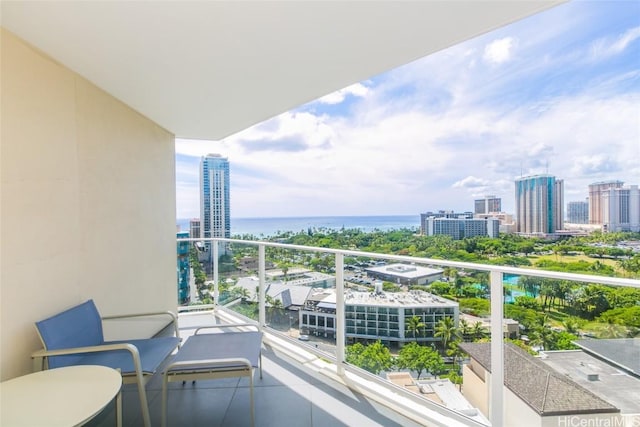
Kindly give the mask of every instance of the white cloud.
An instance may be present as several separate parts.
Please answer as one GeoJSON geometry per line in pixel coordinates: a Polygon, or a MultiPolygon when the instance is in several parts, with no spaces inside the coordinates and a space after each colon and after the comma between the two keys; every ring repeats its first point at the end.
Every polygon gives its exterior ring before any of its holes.
{"type": "Polygon", "coordinates": [[[640,26],[631,28],[616,37],[606,37],[600,38],[592,43],[591,48],[591,59],[596,60],[604,59],[622,53],[627,47],[640,37],[640,26]]]}
{"type": "Polygon", "coordinates": [[[453,184],[453,188],[469,188],[486,187],[491,183],[487,180],[483,179],[470,175],[461,180],[458,181],[453,184]]]}
{"type": "Polygon", "coordinates": [[[317,100],[317,102],[327,104],[338,104],[343,102],[348,95],[362,98],[366,96],[369,92],[369,88],[361,83],[357,83],[322,97],[317,100]]]}
{"type": "MultiPolygon", "coordinates": [[[[357,96],[350,105],[349,115],[314,114],[310,108],[289,112],[218,142],[176,140],[176,153],[197,157],[214,151],[229,157],[231,163],[232,217],[244,217],[382,214],[414,214],[437,209],[473,210],[473,199],[490,193],[503,198],[503,210],[513,211],[514,179],[520,175],[549,172],[565,180],[566,201],[585,199],[588,184],[601,179],[619,179],[631,184],[640,184],[640,129],[638,125],[640,96],[636,71],[614,69],[600,75],[590,70],[589,62],[576,64],[567,52],[587,52],[591,40],[571,41],[569,50],[557,45],[566,26],[552,28],[555,38],[539,32],[541,18],[536,18],[536,26],[520,31],[508,29],[438,53],[376,78],[374,83],[353,86],[333,99],[341,103],[348,94],[357,96]],[[505,67],[486,66],[483,60],[505,67]],[[589,72],[591,77],[576,79],[589,72]]],[[[192,203],[191,212],[197,212],[199,204],[192,190],[180,195],[189,163],[177,164],[178,203],[192,203]]],[[[624,46],[621,54],[627,54],[634,34],[606,39],[624,46]]],[[[589,27],[590,22],[577,18],[569,25],[589,27]]],[[[596,3],[567,4],[575,16],[575,8],[596,3]]]]}
{"type": "Polygon", "coordinates": [[[512,55],[512,50],[516,44],[516,39],[509,37],[495,40],[485,46],[483,58],[485,61],[491,64],[501,64],[510,60],[512,55]]]}

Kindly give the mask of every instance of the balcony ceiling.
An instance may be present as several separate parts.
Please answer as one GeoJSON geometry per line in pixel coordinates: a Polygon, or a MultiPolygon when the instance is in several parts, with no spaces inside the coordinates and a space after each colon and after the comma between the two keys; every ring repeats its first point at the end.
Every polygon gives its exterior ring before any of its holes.
{"type": "Polygon", "coordinates": [[[184,1],[2,1],[0,15],[4,27],[173,133],[179,138],[220,139],[316,98],[563,2],[557,1],[397,1],[260,1],[184,1]]]}

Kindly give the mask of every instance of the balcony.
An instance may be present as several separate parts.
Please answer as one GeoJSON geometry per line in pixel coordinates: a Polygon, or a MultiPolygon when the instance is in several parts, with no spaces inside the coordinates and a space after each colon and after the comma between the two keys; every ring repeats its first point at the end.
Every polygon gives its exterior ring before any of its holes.
{"type": "MultiPolygon", "coordinates": [[[[420,424],[385,406],[349,387],[335,376],[335,365],[330,364],[283,337],[266,331],[263,353],[263,379],[255,378],[255,404],[256,426],[336,426],[343,425],[416,426],[420,424]]],[[[168,426],[174,426],[250,426],[248,380],[244,379],[230,378],[221,380],[199,381],[194,384],[170,383],[168,396],[168,426]]],[[[183,313],[179,316],[180,330],[184,337],[190,335],[195,325],[209,325],[232,320],[233,313],[221,309],[218,316],[210,311],[183,313]]],[[[142,424],[137,391],[135,386],[126,385],[123,394],[123,426],[133,426],[142,424]]],[[[156,375],[147,386],[150,409],[153,425],[159,425],[161,413],[161,377],[156,375]]],[[[115,426],[115,410],[113,404],[88,425],[94,427],[115,426]]]]}
{"type": "MultiPolygon", "coordinates": [[[[503,274],[510,274],[564,280],[568,281],[640,288],[640,280],[564,273],[402,256],[300,246],[267,242],[244,241],[231,239],[209,239],[230,244],[254,247],[258,254],[258,273],[256,294],[259,310],[256,317],[265,334],[265,379],[256,381],[256,425],[282,425],[284,416],[293,425],[484,425],[476,420],[438,404],[346,363],[345,354],[345,337],[348,332],[345,323],[352,315],[345,315],[345,298],[344,257],[349,256],[367,257],[373,259],[488,272],[490,279],[491,302],[491,365],[501,367],[492,371],[493,380],[490,387],[489,412],[492,425],[504,425],[504,383],[503,282],[503,274]],[[336,325],[335,340],[330,336],[320,345],[299,341],[294,337],[302,331],[293,329],[289,318],[289,328],[268,324],[267,283],[265,269],[267,250],[280,251],[307,252],[332,257],[336,274],[336,325]]],[[[246,381],[225,380],[181,386],[173,384],[169,396],[170,425],[209,423],[216,425],[244,425],[248,423],[248,390],[246,381]]],[[[184,313],[180,315],[181,329],[187,336],[194,325],[206,322],[228,322],[243,317],[234,311],[234,306],[224,307],[219,305],[219,289],[215,285],[213,311],[202,313],[184,313]]],[[[152,417],[158,416],[160,382],[155,378],[150,385],[150,401],[152,417]]],[[[125,420],[134,419],[137,408],[135,393],[124,393],[133,403],[125,405],[125,420]]],[[[212,276],[215,284],[220,283],[218,268],[215,264],[212,276]]],[[[213,259],[218,259],[218,244],[213,244],[213,259]]],[[[195,241],[199,239],[179,239],[179,241],[195,241]]]]}

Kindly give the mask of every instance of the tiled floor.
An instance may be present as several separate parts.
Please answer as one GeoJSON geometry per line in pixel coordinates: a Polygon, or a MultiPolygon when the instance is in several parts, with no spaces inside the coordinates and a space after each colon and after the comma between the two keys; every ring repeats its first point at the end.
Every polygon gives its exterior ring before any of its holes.
{"type": "MultiPolygon", "coordinates": [[[[356,426],[360,427],[373,426],[419,426],[416,423],[389,409],[310,369],[305,368],[302,364],[266,345],[263,349],[263,379],[255,371],[254,386],[256,427],[356,426]]],[[[184,385],[180,382],[170,383],[168,395],[168,426],[213,426],[238,427],[250,425],[250,412],[248,378],[230,378],[226,379],[199,381],[184,385]]],[[[135,385],[125,385],[123,393],[123,426],[140,426],[142,422],[138,393],[135,385]]],[[[161,424],[161,377],[157,375],[146,385],[153,427],[161,424]]],[[[93,427],[115,426],[115,405],[111,404],[102,414],[88,424],[93,427]]],[[[186,322],[181,318],[181,329],[188,335],[186,322]]]]}

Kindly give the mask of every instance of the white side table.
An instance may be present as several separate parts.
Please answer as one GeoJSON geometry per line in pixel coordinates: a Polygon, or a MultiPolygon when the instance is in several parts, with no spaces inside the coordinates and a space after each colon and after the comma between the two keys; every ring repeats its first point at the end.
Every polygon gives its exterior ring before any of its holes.
{"type": "Polygon", "coordinates": [[[118,371],[104,366],[80,365],[41,371],[5,381],[0,383],[0,426],[62,426],[76,426],[84,424],[103,410],[117,395],[118,397],[116,413],[117,424],[121,424],[120,400],[119,395],[123,379],[118,371]]]}

